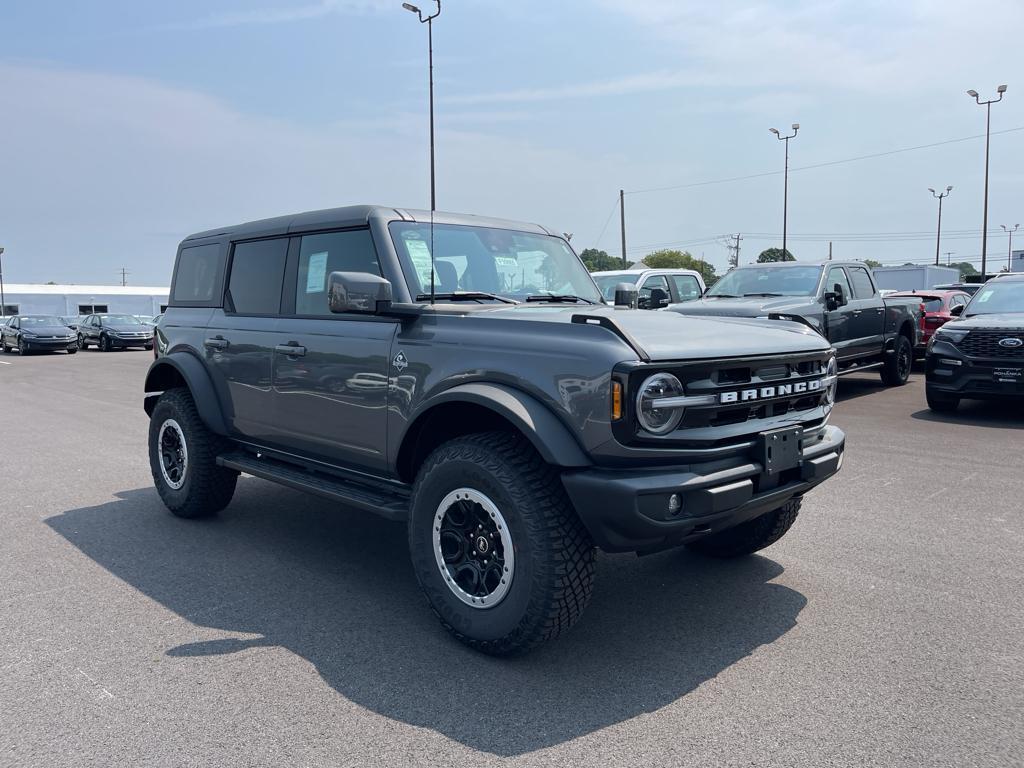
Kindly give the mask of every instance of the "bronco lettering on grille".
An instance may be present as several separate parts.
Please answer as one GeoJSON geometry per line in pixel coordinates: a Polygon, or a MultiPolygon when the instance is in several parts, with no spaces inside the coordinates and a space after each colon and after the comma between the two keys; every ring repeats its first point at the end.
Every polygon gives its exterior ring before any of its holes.
{"type": "Polygon", "coordinates": [[[719,400],[721,404],[755,401],[774,399],[796,395],[821,392],[823,384],[823,379],[815,379],[815,380],[796,382],[792,384],[786,384],[720,393],[719,400]]]}

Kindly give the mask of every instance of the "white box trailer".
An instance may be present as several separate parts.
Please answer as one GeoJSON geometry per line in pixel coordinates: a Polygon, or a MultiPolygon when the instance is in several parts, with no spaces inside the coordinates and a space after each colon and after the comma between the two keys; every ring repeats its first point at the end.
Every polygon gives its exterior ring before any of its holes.
{"type": "Polygon", "coordinates": [[[883,267],[874,268],[873,273],[878,289],[889,289],[899,291],[926,290],[938,285],[960,282],[961,277],[958,268],[930,265],[917,265],[913,266],[883,267]]]}
{"type": "Polygon", "coordinates": [[[99,312],[151,316],[159,314],[167,307],[169,288],[160,287],[62,285],[30,284],[4,284],[3,289],[4,306],[0,311],[0,316],[7,314],[41,314],[63,316],[75,316],[99,312]]]}

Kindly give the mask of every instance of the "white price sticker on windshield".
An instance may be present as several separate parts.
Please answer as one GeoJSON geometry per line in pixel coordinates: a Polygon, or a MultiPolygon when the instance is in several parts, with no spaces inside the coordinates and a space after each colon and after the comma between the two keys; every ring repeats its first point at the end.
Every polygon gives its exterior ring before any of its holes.
{"type": "MultiPolygon", "coordinates": [[[[432,267],[430,250],[426,242],[420,239],[407,238],[405,241],[406,248],[417,274],[420,283],[425,289],[429,288],[431,280],[431,267],[432,267]]],[[[435,270],[434,275],[435,284],[441,282],[435,270]]]]}
{"type": "Polygon", "coordinates": [[[993,294],[993,289],[987,289],[981,293],[981,294],[978,298],[978,303],[985,303],[990,299],[993,294]]]}
{"type": "Polygon", "coordinates": [[[308,265],[306,284],[306,294],[319,293],[324,291],[326,287],[326,275],[328,252],[319,252],[310,255],[308,265]]]}

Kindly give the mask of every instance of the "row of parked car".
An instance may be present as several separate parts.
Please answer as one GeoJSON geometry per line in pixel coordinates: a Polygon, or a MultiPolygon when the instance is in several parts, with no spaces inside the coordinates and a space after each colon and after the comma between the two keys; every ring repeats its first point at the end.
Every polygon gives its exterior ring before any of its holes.
{"type": "Polygon", "coordinates": [[[115,349],[138,348],[152,349],[154,329],[161,316],[152,317],[123,314],[98,313],[84,316],[66,317],[52,315],[20,314],[5,318],[0,326],[0,346],[5,354],[16,350],[21,354],[49,351],[65,351],[69,354],[74,354],[79,350],[94,346],[102,351],[111,351],[115,349]]]}

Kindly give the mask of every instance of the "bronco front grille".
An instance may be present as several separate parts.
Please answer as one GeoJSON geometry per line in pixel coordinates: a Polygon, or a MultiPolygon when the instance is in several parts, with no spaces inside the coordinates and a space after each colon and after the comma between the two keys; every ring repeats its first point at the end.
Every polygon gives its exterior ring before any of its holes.
{"type": "Polygon", "coordinates": [[[965,338],[956,345],[963,354],[969,357],[1008,359],[1024,359],[1024,331],[1003,331],[992,329],[982,329],[980,330],[971,330],[965,338]],[[1016,339],[1022,343],[1018,346],[1004,346],[999,343],[1005,339],[1016,339]]]}

